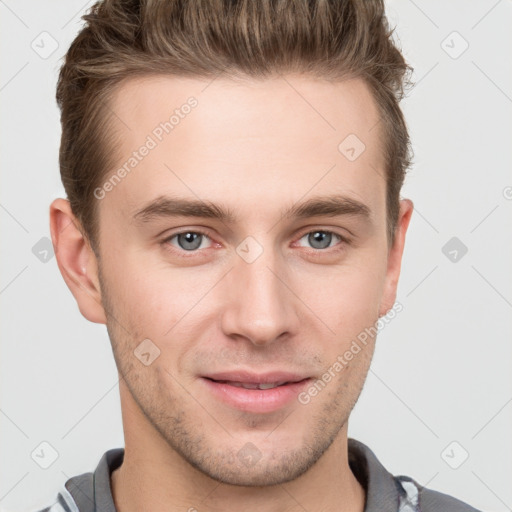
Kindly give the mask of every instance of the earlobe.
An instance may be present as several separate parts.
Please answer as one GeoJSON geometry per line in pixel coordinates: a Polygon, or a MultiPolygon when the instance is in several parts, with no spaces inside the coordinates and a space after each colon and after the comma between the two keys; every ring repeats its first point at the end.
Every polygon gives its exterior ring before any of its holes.
{"type": "Polygon", "coordinates": [[[398,282],[400,274],[402,257],[404,249],[406,233],[409,225],[414,206],[412,201],[408,199],[402,199],[400,202],[400,210],[399,217],[396,229],[395,239],[393,245],[389,251],[385,285],[379,311],[379,317],[386,315],[388,311],[392,308],[395,302],[398,282]]]}
{"type": "Polygon", "coordinates": [[[106,318],[101,298],[101,290],[98,275],[98,264],[96,256],[89,243],[82,233],[79,228],[79,222],[73,214],[68,200],[59,198],[53,201],[50,207],[50,230],[57,263],[60,271],[67,285],[77,302],[80,311],[85,318],[92,322],[106,324],[106,318]]]}

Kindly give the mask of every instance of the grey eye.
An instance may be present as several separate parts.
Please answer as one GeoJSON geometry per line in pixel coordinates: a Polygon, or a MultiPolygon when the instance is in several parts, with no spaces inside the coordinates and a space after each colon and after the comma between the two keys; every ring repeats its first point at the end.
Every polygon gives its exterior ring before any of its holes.
{"type": "Polygon", "coordinates": [[[205,236],[200,233],[192,232],[186,232],[175,235],[178,242],[179,247],[185,250],[190,251],[197,249],[201,246],[202,238],[205,236]]]}
{"type": "Polygon", "coordinates": [[[308,242],[313,248],[318,249],[324,249],[330,246],[332,239],[332,233],[325,231],[314,231],[306,235],[308,242]]]}

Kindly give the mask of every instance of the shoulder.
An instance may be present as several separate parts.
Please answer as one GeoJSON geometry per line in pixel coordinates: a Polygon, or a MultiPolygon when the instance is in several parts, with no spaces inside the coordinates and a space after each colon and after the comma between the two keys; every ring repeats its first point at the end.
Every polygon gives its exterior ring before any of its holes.
{"type": "Polygon", "coordinates": [[[423,487],[410,477],[402,475],[395,476],[386,469],[369,447],[357,440],[349,438],[348,442],[349,464],[353,473],[366,490],[366,505],[365,512],[481,512],[469,505],[451,496],[423,487]]]}
{"type": "Polygon", "coordinates": [[[93,483],[94,477],[92,472],[88,472],[70,478],[59,491],[55,503],[44,508],[33,512],[88,512],[94,510],[94,504],[93,483]]]}
{"type": "Polygon", "coordinates": [[[33,512],[115,512],[115,508],[112,496],[110,482],[110,473],[122,463],[124,456],[124,448],[113,448],[104,453],[99,462],[94,472],[87,472],[72,477],[67,480],[60,490],[55,503],[45,508],[33,512]]]}
{"type": "Polygon", "coordinates": [[[34,512],[69,512],[70,510],[69,508],[65,508],[58,502],[57,502],[52,505],[34,512]]]}
{"type": "Polygon", "coordinates": [[[394,477],[399,491],[399,505],[398,510],[401,512],[414,512],[418,511],[425,512],[437,512],[441,510],[444,512],[481,512],[466,503],[465,503],[449,495],[423,487],[410,477],[401,475],[394,477]]]}

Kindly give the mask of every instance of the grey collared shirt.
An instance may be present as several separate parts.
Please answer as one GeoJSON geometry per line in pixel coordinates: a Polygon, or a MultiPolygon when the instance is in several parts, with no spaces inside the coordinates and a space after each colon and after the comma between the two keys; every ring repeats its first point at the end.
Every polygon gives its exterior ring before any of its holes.
{"type": "MultiPolygon", "coordinates": [[[[481,512],[476,509],[448,495],[424,488],[411,478],[404,476],[394,476],[387,471],[368,447],[355,439],[348,439],[349,463],[352,471],[363,487],[366,493],[365,512],[481,512]]],[[[67,480],[58,495],[56,503],[38,512],[117,512],[114,504],[110,482],[110,474],[123,463],[124,448],[115,448],[104,453],[94,472],[90,472],[75,476],[67,480]]]]}

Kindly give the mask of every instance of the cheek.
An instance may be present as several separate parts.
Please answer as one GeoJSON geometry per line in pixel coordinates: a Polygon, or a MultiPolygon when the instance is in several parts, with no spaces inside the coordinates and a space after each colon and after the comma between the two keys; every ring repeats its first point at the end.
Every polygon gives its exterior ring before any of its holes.
{"type": "Polygon", "coordinates": [[[112,313],[117,321],[135,338],[150,338],[160,336],[164,328],[163,323],[171,324],[178,303],[172,290],[172,283],[162,279],[159,273],[151,269],[148,264],[133,257],[127,257],[126,251],[122,258],[111,259],[105,263],[103,273],[108,290],[109,302],[111,303],[112,313]],[[173,305],[173,296],[176,303],[173,305]]]}
{"type": "Polygon", "coordinates": [[[156,340],[165,339],[174,331],[175,327],[186,313],[192,298],[185,293],[176,291],[171,281],[153,280],[149,275],[144,278],[133,281],[132,286],[120,296],[125,317],[134,330],[144,337],[156,340]]]}
{"type": "Polygon", "coordinates": [[[344,339],[356,335],[363,329],[377,320],[385,276],[383,266],[374,259],[365,261],[364,257],[354,257],[354,261],[343,266],[329,268],[328,273],[324,270],[314,276],[309,275],[301,284],[299,295],[314,313],[334,332],[338,340],[340,336],[344,339]]]}
{"type": "Polygon", "coordinates": [[[114,300],[114,308],[125,326],[139,338],[148,338],[167,343],[179,332],[193,327],[204,313],[208,291],[214,287],[219,278],[212,268],[179,268],[173,267],[147,253],[134,253],[122,260],[111,261],[107,273],[111,298],[114,300]]]}

